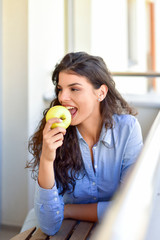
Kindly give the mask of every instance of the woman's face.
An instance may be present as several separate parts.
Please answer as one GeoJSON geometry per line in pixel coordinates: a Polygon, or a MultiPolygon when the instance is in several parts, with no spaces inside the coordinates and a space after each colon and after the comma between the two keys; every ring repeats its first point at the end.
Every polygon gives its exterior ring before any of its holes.
{"type": "Polygon", "coordinates": [[[98,89],[94,89],[92,85],[86,77],[74,74],[75,73],[60,72],[59,75],[59,81],[57,86],[58,90],[58,99],[61,105],[62,105],[68,108],[71,113],[72,117],[71,125],[78,125],[82,123],[88,122],[92,119],[98,117],[99,114],[100,116],[100,104],[98,100],[98,89]]]}

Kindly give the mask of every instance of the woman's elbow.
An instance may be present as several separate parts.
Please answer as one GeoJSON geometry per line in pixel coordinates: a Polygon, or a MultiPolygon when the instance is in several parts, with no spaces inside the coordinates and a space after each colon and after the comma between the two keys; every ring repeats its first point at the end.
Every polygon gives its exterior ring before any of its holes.
{"type": "Polygon", "coordinates": [[[59,230],[61,226],[62,222],[58,222],[53,225],[51,226],[46,226],[46,227],[41,225],[40,223],[40,228],[42,232],[49,236],[52,236],[56,234],[59,230]]]}

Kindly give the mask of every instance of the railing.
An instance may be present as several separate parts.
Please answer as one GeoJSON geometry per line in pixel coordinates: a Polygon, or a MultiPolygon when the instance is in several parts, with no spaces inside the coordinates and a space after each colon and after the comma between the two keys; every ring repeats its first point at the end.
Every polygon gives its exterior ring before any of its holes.
{"type": "MultiPolygon", "coordinates": [[[[160,73],[158,72],[111,72],[111,75],[114,77],[142,77],[153,78],[160,77],[160,73]]],[[[49,102],[54,98],[54,94],[52,88],[51,90],[44,93],[43,96],[44,101],[49,102]]]]}
{"type": "Polygon", "coordinates": [[[147,84],[148,92],[155,92],[156,94],[157,88],[157,83],[156,78],[159,78],[160,76],[160,72],[150,71],[146,72],[113,72],[111,73],[113,77],[141,77],[146,78],[147,82],[146,82],[147,84]]]}
{"type": "Polygon", "coordinates": [[[160,73],[156,72],[112,72],[112,74],[111,72],[112,76],[117,76],[122,77],[120,76],[128,77],[126,76],[133,77],[146,77],[150,78],[155,77],[160,77],[160,73]]]}
{"type": "Polygon", "coordinates": [[[154,79],[159,78],[160,80],[160,72],[155,72],[152,71],[148,72],[111,72],[111,75],[114,77],[125,77],[123,78],[129,77],[130,81],[132,77],[146,78],[147,82],[146,81],[147,91],[145,94],[128,93],[123,94],[122,92],[123,97],[130,103],[134,103],[134,106],[137,107],[145,107],[160,108],[160,93],[157,87],[157,83],[159,83],[154,79]]]}
{"type": "Polygon", "coordinates": [[[160,111],[152,126],[141,153],[138,160],[129,177],[127,182],[124,186],[124,188],[120,190],[115,197],[114,202],[108,213],[106,215],[102,222],[97,229],[97,231],[92,240],[151,240],[149,239],[156,240],[160,239],[160,228],[159,226],[160,220],[160,155],[160,111]]]}

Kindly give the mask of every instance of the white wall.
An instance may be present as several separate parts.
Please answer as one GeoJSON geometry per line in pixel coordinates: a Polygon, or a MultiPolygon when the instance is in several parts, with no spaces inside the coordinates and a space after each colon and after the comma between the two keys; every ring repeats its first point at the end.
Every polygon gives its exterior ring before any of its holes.
{"type": "MultiPolygon", "coordinates": [[[[53,70],[56,63],[61,59],[64,54],[64,23],[63,4],[63,0],[29,0],[28,11],[28,55],[28,110],[29,108],[28,117],[28,136],[31,136],[35,130],[45,108],[45,104],[43,98],[44,94],[48,95],[53,88],[51,81],[51,74],[53,70]]],[[[29,200],[28,198],[29,205],[29,209],[33,206],[34,186],[34,182],[31,178],[29,173],[29,200]]]]}
{"type": "MultiPolygon", "coordinates": [[[[155,45],[156,51],[155,49],[156,53],[156,68],[157,72],[160,72],[160,44],[159,45],[160,41],[160,30],[159,26],[160,20],[160,16],[159,12],[160,6],[160,2],[159,0],[155,0],[155,23],[156,21],[155,28],[155,45]],[[158,52],[159,54],[157,54],[158,52]]],[[[157,92],[160,93],[160,77],[157,82],[157,92]]]]}
{"type": "Polygon", "coordinates": [[[27,67],[27,47],[28,43],[27,38],[27,23],[28,19],[27,14],[27,0],[22,1],[18,0],[11,1],[9,0],[4,0],[2,3],[2,12],[3,16],[2,37],[3,46],[2,65],[2,107],[3,111],[2,116],[3,133],[2,146],[2,223],[7,224],[20,225],[27,211],[27,172],[24,168],[27,157],[27,149],[26,147],[28,131],[28,105],[27,101],[28,89],[27,82],[28,78],[27,67]]]}
{"type": "Polygon", "coordinates": [[[144,143],[146,139],[153,123],[157,115],[160,110],[160,106],[159,108],[157,107],[149,107],[149,106],[147,107],[140,104],[138,105],[140,106],[137,106],[138,113],[137,117],[140,123],[142,130],[142,132],[144,143]]]}
{"type": "Polygon", "coordinates": [[[142,133],[144,141],[145,141],[147,136],[154,121],[157,115],[160,110],[160,105],[159,96],[153,93],[149,93],[145,95],[132,95],[126,94],[128,95],[123,95],[126,100],[133,106],[137,109],[138,113],[137,117],[140,123],[142,129],[142,133]]]}
{"type": "Polygon", "coordinates": [[[90,52],[91,40],[91,4],[92,0],[75,0],[73,1],[74,9],[74,23],[73,21],[74,27],[74,51],[85,51],[89,53],[90,52]]]}
{"type": "MultiPolygon", "coordinates": [[[[0,224],[1,222],[1,202],[2,194],[1,196],[2,190],[2,166],[1,168],[2,164],[2,38],[0,38],[0,224]]],[[[0,17],[0,36],[2,36],[2,20],[0,17]]],[[[0,16],[2,16],[2,1],[0,0],[0,16]]]]}
{"type": "Polygon", "coordinates": [[[40,119],[45,106],[43,99],[43,94],[47,92],[52,70],[57,61],[64,55],[64,45],[63,41],[64,37],[63,20],[63,0],[14,0],[3,0],[3,15],[2,38],[3,44],[2,67],[2,101],[3,105],[2,120],[3,133],[2,140],[2,193],[2,224],[13,225],[22,225],[28,211],[33,206],[34,188],[34,183],[31,179],[30,173],[24,168],[27,160],[31,156],[28,156],[27,142],[30,135],[32,134],[40,119]]]}
{"type": "Polygon", "coordinates": [[[119,71],[126,69],[127,63],[127,40],[126,35],[127,31],[127,27],[126,0],[111,0],[113,1],[107,0],[92,0],[91,9],[91,52],[95,55],[99,55],[104,59],[110,70],[114,70],[119,71]]]}

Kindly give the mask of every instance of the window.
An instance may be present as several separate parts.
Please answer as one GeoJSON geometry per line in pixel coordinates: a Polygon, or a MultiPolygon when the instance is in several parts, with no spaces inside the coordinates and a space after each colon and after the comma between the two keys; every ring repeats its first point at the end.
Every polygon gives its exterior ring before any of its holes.
{"type": "Polygon", "coordinates": [[[128,25],[127,23],[128,29],[128,66],[131,66],[137,64],[137,13],[136,4],[136,0],[128,0],[127,3],[127,19],[128,25]]]}
{"type": "MultiPolygon", "coordinates": [[[[111,72],[137,72],[145,73],[152,71],[156,72],[160,71],[157,67],[160,66],[160,50],[157,52],[159,45],[155,43],[160,41],[160,31],[158,27],[160,24],[159,10],[160,6],[159,0],[155,2],[150,0],[116,0],[112,1],[108,0],[69,0],[72,4],[74,23],[72,21],[74,32],[72,50],[75,51],[86,51],[92,54],[102,56],[111,72]]],[[[123,77],[122,75],[121,79],[118,77],[114,77],[117,84],[117,86],[122,93],[145,94],[150,91],[156,91],[160,93],[159,86],[159,78],[151,77],[129,77],[131,76],[123,77]]]]}

